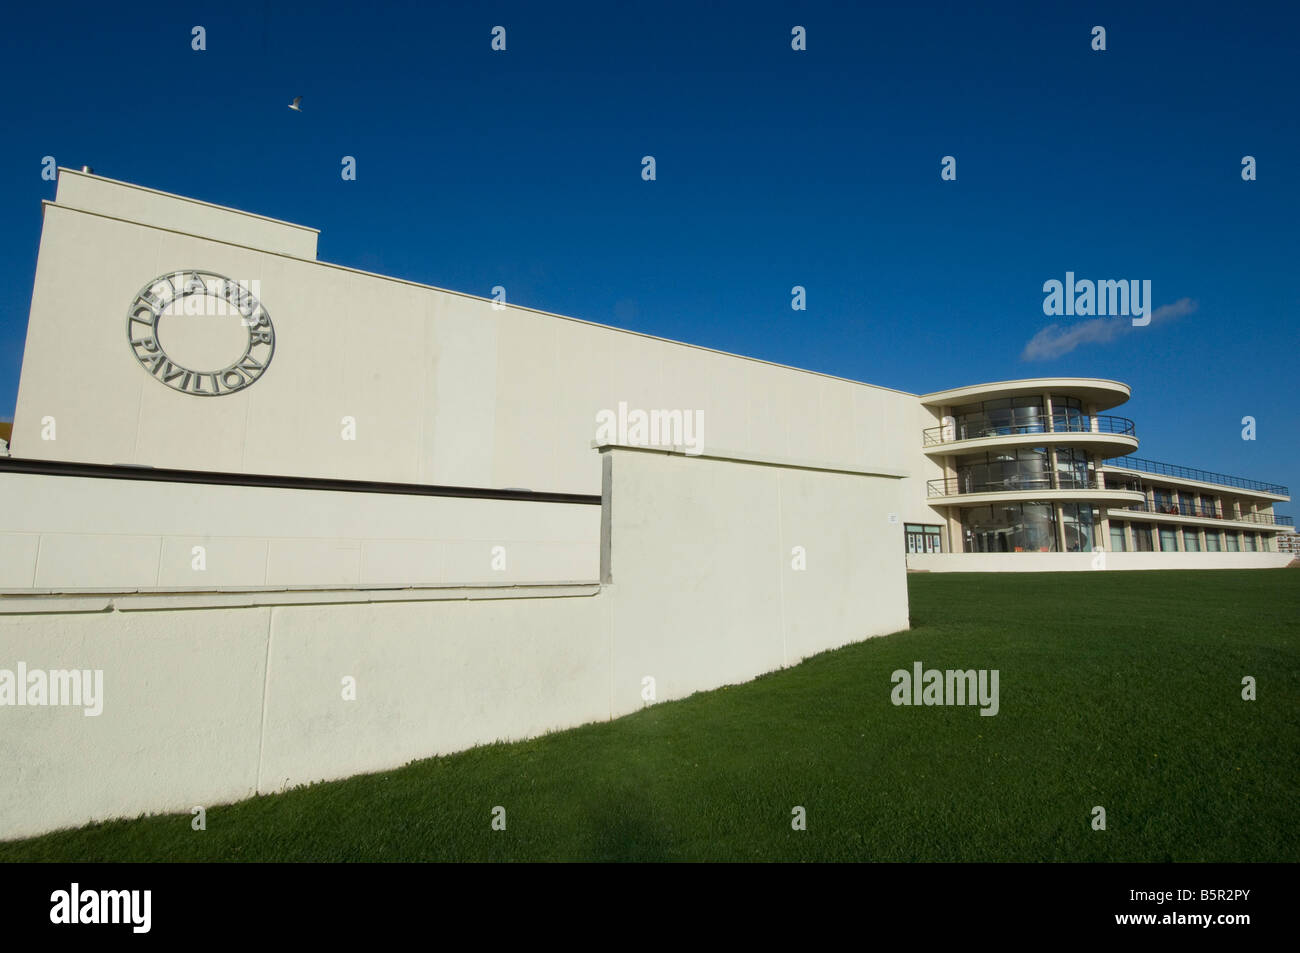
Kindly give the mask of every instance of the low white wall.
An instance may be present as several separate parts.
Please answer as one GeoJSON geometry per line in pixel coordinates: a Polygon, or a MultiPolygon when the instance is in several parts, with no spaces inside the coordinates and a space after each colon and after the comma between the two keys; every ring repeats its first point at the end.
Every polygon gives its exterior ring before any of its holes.
{"type": "Polygon", "coordinates": [[[316,586],[428,586],[597,580],[599,568],[600,511],[597,505],[51,476],[0,471],[0,591],[136,590],[316,586]],[[195,569],[195,546],[203,547],[204,570],[195,569]]]}
{"type": "Polygon", "coordinates": [[[1286,567],[1294,557],[1288,554],[1273,553],[1225,552],[1166,553],[1148,552],[1106,552],[1102,553],[972,553],[908,554],[906,560],[907,568],[914,571],[947,572],[1024,572],[1114,570],[1225,569],[1260,569],[1286,567]]]}
{"type": "Polygon", "coordinates": [[[209,806],[303,783],[398,766],[413,759],[609,717],[609,666],[605,613],[592,595],[549,598],[446,599],[414,602],[141,611],[131,597],[115,600],[114,611],[0,614],[0,668],[103,670],[103,713],[88,718],[81,707],[0,706],[0,837],[23,836],[98,819],[209,806]],[[355,678],[356,701],[343,698],[343,677],[355,678]]]}
{"type": "Polygon", "coordinates": [[[811,654],[908,627],[908,603],[898,524],[888,520],[903,504],[902,480],[863,473],[776,466],[655,451],[607,448],[604,495],[609,507],[610,556],[604,571],[611,607],[614,648],[613,705],[615,715],[639,709],[644,678],[654,678],[657,699],[672,699],[790,665],[811,654]],[[795,569],[799,546],[805,568],[795,569]]]}
{"type": "MultiPolygon", "coordinates": [[[[908,626],[906,587],[896,525],[887,521],[901,498],[900,480],[879,476],[669,455],[618,448],[606,451],[607,585],[429,590],[0,596],[0,669],[98,669],[103,671],[103,713],[88,718],[80,707],[0,706],[0,838],[24,836],[92,820],[207,806],[309,782],[396,767],[414,759],[617,716],[643,707],[643,677],[655,678],[657,701],[748,679],[816,652],[908,626]],[[794,546],[804,547],[807,569],[792,568],[794,546]],[[355,678],[356,700],[344,699],[343,679],[355,678]]],[[[190,487],[200,498],[220,487],[190,487]]],[[[70,478],[44,477],[53,488],[70,478]]],[[[292,505],[312,505],[307,494],[292,505]]]]}

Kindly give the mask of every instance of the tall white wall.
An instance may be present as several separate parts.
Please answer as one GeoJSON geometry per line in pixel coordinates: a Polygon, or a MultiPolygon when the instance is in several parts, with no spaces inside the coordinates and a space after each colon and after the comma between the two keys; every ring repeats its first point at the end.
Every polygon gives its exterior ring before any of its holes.
{"type": "Polygon", "coordinates": [[[11,445],[14,456],[109,464],[588,493],[600,492],[599,464],[590,450],[600,410],[702,410],[704,447],[797,460],[843,460],[863,469],[886,467],[911,473],[907,519],[935,521],[924,501],[924,481],[941,473],[921,452],[921,429],[934,419],[911,395],[520,308],[321,263],[286,246],[295,228],[77,174],[63,173],[57,204],[47,204],[11,445]],[[127,308],[146,281],[183,269],[204,269],[244,282],[260,281],[260,297],[275,327],[276,350],[268,371],[245,390],[210,398],[181,394],[152,379],[133,356],[126,334],[127,308]],[[343,417],[356,419],[355,440],[343,440],[343,417]]]}

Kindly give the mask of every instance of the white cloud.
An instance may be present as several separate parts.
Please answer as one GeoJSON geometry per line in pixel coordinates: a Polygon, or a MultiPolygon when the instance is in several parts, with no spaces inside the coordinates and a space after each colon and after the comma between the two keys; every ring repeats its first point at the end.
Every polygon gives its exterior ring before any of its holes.
{"type": "MultiPolygon", "coordinates": [[[[1024,361],[1049,360],[1071,352],[1082,344],[1107,342],[1135,329],[1127,318],[1099,317],[1066,327],[1056,324],[1049,325],[1035,334],[1026,345],[1020,358],[1024,361]]],[[[1151,315],[1151,324],[1193,313],[1197,308],[1197,303],[1190,298],[1183,298],[1155,309],[1151,315]]]]}

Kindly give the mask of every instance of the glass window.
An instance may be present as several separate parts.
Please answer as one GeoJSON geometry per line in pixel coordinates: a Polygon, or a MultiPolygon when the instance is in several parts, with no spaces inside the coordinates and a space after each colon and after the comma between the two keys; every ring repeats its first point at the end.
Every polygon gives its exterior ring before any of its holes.
{"type": "Polygon", "coordinates": [[[1125,532],[1123,524],[1119,524],[1112,522],[1110,526],[1111,551],[1116,552],[1122,552],[1126,550],[1126,541],[1125,532]]]}
{"type": "Polygon", "coordinates": [[[1197,552],[1201,551],[1198,531],[1194,529],[1188,528],[1183,530],[1184,546],[1186,552],[1197,552]]]}
{"type": "Polygon", "coordinates": [[[1245,545],[1245,551],[1250,552],[1256,551],[1256,546],[1255,535],[1250,533],[1243,534],[1245,545]]]}
{"type": "Polygon", "coordinates": [[[1041,398],[1035,395],[992,400],[953,407],[958,439],[972,439],[985,436],[1041,432],[1045,431],[1041,398]]]}
{"type": "Polygon", "coordinates": [[[1218,531],[1206,530],[1205,534],[1206,548],[1206,552],[1221,552],[1221,535],[1218,531]]]}
{"type": "Polygon", "coordinates": [[[1062,447],[1057,449],[1057,485],[1062,488],[1078,488],[1090,486],[1092,461],[1086,451],[1079,449],[1062,447]]]}
{"type": "Polygon", "coordinates": [[[1066,552],[1091,552],[1096,538],[1094,531],[1094,514],[1091,504],[1081,504],[1065,503],[1061,508],[1066,552]]]}
{"type": "Polygon", "coordinates": [[[1049,458],[1046,448],[1027,448],[1023,447],[978,454],[967,454],[957,458],[957,479],[960,492],[993,492],[1005,490],[1042,489],[1051,487],[1049,458]]]}
{"type": "Polygon", "coordinates": [[[1152,526],[1148,523],[1130,523],[1134,544],[1134,550],[1138,552],[1151,552],[1154,548],[1152,537],[1152,526]]]}
{"type": "Polygon", "coordinates": [[[1053,417],[1053,430],[1060,431],[1078,432],[1090,430],[1090,419],[1082,413],[1082,401],[1078,398],[1052,395],[1053,417]]]}
{"type": "Polygon", "coordinates": [[[1234,532],[1228,532],[1226,535],[1227,551],[1232,552],[1239,552],[1239,543],[1238,534],[1234,532]]]}
{"type": "Polygon", "coordinates": [[[1179,550],[1176,529],[1171,527],[1160,527],[1160,541],[1161,551],[1166,552],[1174,552],[1179,550]]]}

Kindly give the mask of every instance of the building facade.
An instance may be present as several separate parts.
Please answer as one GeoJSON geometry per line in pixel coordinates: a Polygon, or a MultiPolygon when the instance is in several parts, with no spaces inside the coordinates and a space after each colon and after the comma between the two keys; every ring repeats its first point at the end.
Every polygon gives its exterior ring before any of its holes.
{"type": "Polygon", "coordinates": [[[1029,380],[980,385],[923,396],[920,401],[941,415],[941,422],[922,434],[927,455],[943,467],[943,476],[926,482],[927,501],[945,521],[927,528],[934,538],[923,550],[909,534],[908,553],[944,551],[966,553],[1113,553],[1278,552],[1276,538],[1293,531],[1293,519],[1273,513],[1273,503],[1289,501],[1288,487],[1134,457],[1139,443],[1135,422],[1108,412],[1129,399],[1129,387],[1110,381],[1029,380]]]}

